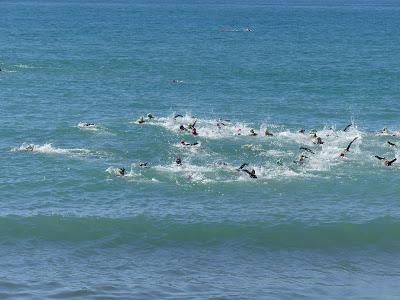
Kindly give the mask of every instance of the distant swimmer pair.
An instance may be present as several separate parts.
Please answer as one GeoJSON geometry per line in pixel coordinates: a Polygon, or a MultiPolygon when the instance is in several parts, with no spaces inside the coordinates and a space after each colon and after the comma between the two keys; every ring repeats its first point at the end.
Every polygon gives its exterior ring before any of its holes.
{"type": "MultiPolygon", "coordinates": [[[[119,176],[125,176],[126,174],[126,169],[122,167],[118,168],[116,168],[115,171],[116,175],[119,176]]],[[[148,167],[148,162],[140,162],[136,165],[140,168],[148,168],[149,166],[148,167]]]]}
{"type": "MultiPolygon", "coordinates": [[[[264,134],[266,136],[275,136],[267,129],[265,129],[264,134]]],[[[250,133],[249,136],[255,136],[259,135],[253,130],[255,129],[250,129],[250,133]]]]}
{"type": "MultiPolygon", "coordinates": [[[[146,122],[146,121],[142,115],[137,121],[138,124],[142,124],[146,122]]],[[[151,113],[148,113],[147,116],[147,121],[151,121],[154,117],[151,113]]]]}

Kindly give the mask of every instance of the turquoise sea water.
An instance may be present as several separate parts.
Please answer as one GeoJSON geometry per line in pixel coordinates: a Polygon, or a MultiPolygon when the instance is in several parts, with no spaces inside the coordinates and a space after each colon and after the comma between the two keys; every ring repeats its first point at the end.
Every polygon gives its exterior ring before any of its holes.
{"type": "Polygon", "coordinates": [[[328,1],[222,2],[120,1],[0,1],[0,164],[0,298],[23,299],[63,298],[94,299],[397,299],[400,293],[400,213],[399,162],[387,168],[374,155],[390,158],[400,157],[398,148],[389,146],[387,140],[399,145],[400,77],[400,5],[393,1],[328,1]],[[180,132],[178,127],[196,121],[199,137],[180,132]],[[257,172],[257,180],[234,169],[245,162],[257,172]],[[304,164],[293,163],[301,153],[300,146],[312,148],[304,164]],[[318,147],[308,133],[314,128],[325,143],[318,147]],[[358,137],[344,160],[337,157],[354,137],[358,137]],[[156,119],[140,125],[134,121],[151,112],[156,119]],[[201,143],[193,148],[178,144],[182,140],[201,143]],[[115,169],[126,167],[126,177],[116,176],[115,169]],[[269,138],[262,135],[266,127],[275,135],[269,138]],[[389,129],[390,135],[376,135],[384,127],[389,129]],[[83,122],[95,122],[95,128],[82,127],[83,122]],[[138,162],[149,162],[149,168],[138,168],[138,162]],[[178,155],[184,164],[178,168],[174,162],[178,155]],[[255,137],[247,136],[252,127],[259,135],[255,137]],[[217,127],[218,119],[230,119],[221,126],[217,127]],[[183,118],[172,119],[175,113],[183,114],[183,118]],[[306,135],[298,133],[299,128],[306,128],[306,135]],[[351,123],[350,129],[344,133],[342,128],[351,123]],[[34,151],[25,151],[32,144],[34,151]]]}

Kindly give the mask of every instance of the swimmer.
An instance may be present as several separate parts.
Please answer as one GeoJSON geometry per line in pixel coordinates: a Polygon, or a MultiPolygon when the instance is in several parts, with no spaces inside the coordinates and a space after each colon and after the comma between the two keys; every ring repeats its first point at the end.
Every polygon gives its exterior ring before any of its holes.
{"type": "Polygon", "coordinates": [[[190,123],[188,124],[188,128],[191,129],[195,128],[195,126],[197,122],[197,119],[194,123],[190,123]]]}
{"type": "Polygon", "coordinates": [[[150,113],[148,113],[147,116],[148,119],[150,120],[154,118],[152,114],[150,113]]]}
{"type": "Polygon", "coordinates": [[[93,127],[97,126],[93,123],[85,123],[81,124],[83,127],[93,127]]]}
{"type": "Polygon", "coordinates": [[[389,161],[389,159],[388,161],[385,157],[381,157],[376,155],[374,157],[380,160],[384,160],[384,165],[387,166],[391,166],[397,159],[398,158],[394,158],[394,159],[389,161]]]}
{"type": "Polygon", "coordinates": [[[179,128],[179,130],[184,131],[188,131],[188,129],[186,128],[181,124],[179,128]]]}
{"type": "Polygon", "coordinates": [[[241,128],[238,128],[237,131],[236,135],[240,136],[241,134],[241,128]]]}
{"type": "Polygon", "coordinates": [[[305,130],[306,129],[303,128],[299,129],[298,133],[305,134],[305,130]]]}
{"type": "Polygon", "coordinates": [[[355,137],[348,145],[346,149],[344,151],[339,154],[339,156],[343,158],[344,156],[345,158],[345,153],[349,152],[350,150],[351,145],[359,138],[357,137],[355,137]]]}
{"type": "Polygon", "coordinates": [[[183,118],[183,115],[179,114],[175,114],[173,118],[176,119],[180,117],[181,118],[183,118]]]}
{"type": "Polygon", "coordinates": [[[323,142],[321,137],[317,137],[315,141],[312,143],[319,145],[321,145],[325,143],[323,142]]]}
{"type": "Polygon", "coordinates": [[[333,135],[333,136],[338,137],[338,136],[334,128],[333,129],[332,127],[328,129],[332,132],[331,133],[327,133],[326,136],[329,137],[333,135]]]}
{"type": "Polygon", "coordinates": [[[295,163],[300,164],[304,163],[305,159],[309,158],[305,155],[303,154],[301,154],[298,159],[297,161],[292,161],[295,163]]]}
{"type": "Polygon", "coordinates": [[[384,128],[378,132],[378,134],[383,135],[388,135],[389,133],[388,127],[387,129],[386,127],[384,128]]]}
{"type": "Polygon", "coordinates": [[[227,126],[227,124],[223,122],[230,122],[230,120],[223,120],[219,119],[217,122],[217,126],[220,130],[221,129],[221,125],[223,126],[227,126]]]}
{"type": "Polygon", "coordinates": [[[250,129],[250,132],[249,136],[257,136],[257,133],[255,133],[254,129],[250,129]]]}
{"type": "Polygon", "coordinates": [[[148,166],[148,162],[142,163],[144,162],[139,162],[138,165],[138,167],[143,168],[147,168],[148,166]]]}
{"type": "Polygon", "coordinates": [[[246,169],[243,169],[244,172],[248,174],[251,178],[257,179],[259,177],[257,177],[254,169],[253,169],[250,171],[246,169]]]}
{"type": "Polygon", "coordinates": [[[183,140],[179,143],[185,146],[195,146],[199,144],[198,142],[192,143],[187,143],[187,142],[183,140]]]}
{"type": "Polygon", "coordinates": [[[249,166],[248,165],[247,163],[243,163],[238,169],[235,170],[238,171],[242,171],[246,173],[252,178],[256,179],[257,177],[254,169],[253,168],[250,172],[248,169],[244,169],[245,166],[249,166]]]}
{"type": "Polygon", "coordinates": [[[247,163],[243,163],[240,167],[235,170],[237,171],[241,171],[245,166],[249,166],[248,165],[247,163]]]}
{"type": "Polygon", "coordinates": [[[252,32],[252,29],[248,27],[247,27],[243,30],[246,32],[252,32]]]}
{"type": "Polygon", "coordinates": [[[354,124],[350,123],[352,124],[347,125],[343,130],[345,132],[354,124]]]}
{"type": "Polygon", "coordinates": [[[397,147],[397,145],[396,144],[389,141],[386,142],[391,146],[397,147]]]}
{"type": "Polygon", "coordinates": [[[176,161],[176,165],[178,166],[182,166],[182,161],[180,157],[177,157],[175,163],[176,161]]]}
{"type": "Polygon", "coordinates": [[[222,122],[218,122],[217,125],[218,128],[221,129],[221,125],[224,126],[226,126],[226,124],[222,122]]]}
{"type": "Polygon", "coordinates": [[[273,134],[271,132],[270,133],[268,129],[265,129],[265,136],[273,136],[273,134]]]}
{"type": "Polygon", "coordinates": [[[143,116],[141,117],[136,121],[140,124],[145,123],[144,117],[143,116]]]}
{"type": "Polygon", "coordinates": [[[33,152],[35,149],[35,145],[31,144],[29,145],[24,149],[27,151],[33,152]]]}
{"type": "Polygon", "coordinates": [[[314,154],[316,153],[309,148],[305,147],[301,147],[298,149],[303,150],[304,150],[310,153],[314,154]]]}
{"type": "Polygon", "coordinates": [[[120,176],[124,176],[126,172],[125,168],[118,168],[115,170],[116,174],[116,175],[120,176]]]}
{"type": "Polygon", "coordinates": [[[313,138],[317,138],[317,133],[315,132],[310,132],[311,137],[313,138]]]}
{"type": "Polygon", "coordinates": [[[194,128],[193,126],[192,131],[191,133],[196,136],[198,135],[196,128],[194,128]]]}

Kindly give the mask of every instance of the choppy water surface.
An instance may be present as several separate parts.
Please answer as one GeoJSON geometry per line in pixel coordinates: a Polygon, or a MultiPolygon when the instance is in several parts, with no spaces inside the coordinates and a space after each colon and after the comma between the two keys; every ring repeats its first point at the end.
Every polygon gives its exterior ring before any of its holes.
{"type": "Polygon", "coordinates": [[[400,6],[394,2],[323,3],[314,1],[285,3],[229,3],[107,1],[99,3],[92,1],[9,1],[0,3],[2,14],[0,21],[0,163],[2,169],[0,187],[0,298],[175,299],[396,299],[399,294],[400,223],[398,178],[400,161],[387,168],[375,155],[391,160],[399,157],[400,6]],[[178,129],[196,122],[197,135],[178,129]],[[257,180],[237,168],[245,162],[249,171],[254,169],[257,180]],[[324,143],[318,146],[310,131],[315,131],[324,143]],[[355,139],[344,159],[338,156],[355,139]],[[118,168],[126,168],[126,176],[118,176],[118,168]],[[148,168],[138,167],[139,162],[148,162],[148,168]],[[136,121],[141,115],[146,120],[142,125],[136,121]],[[301,154],[308,157],[301,163],[297,162],[301,154]],[[193,146],[182,145],[182,141],[199,144],[193,146]],[[176,157],[181,157],[182,166],[175,164],[176,157]],[[264,136],[267,128],[274,136],[264,136]],[[251,128],[258,135],[249,136],[251,128]],[[388,132],[378,134],[386,126],[388,132]]]}

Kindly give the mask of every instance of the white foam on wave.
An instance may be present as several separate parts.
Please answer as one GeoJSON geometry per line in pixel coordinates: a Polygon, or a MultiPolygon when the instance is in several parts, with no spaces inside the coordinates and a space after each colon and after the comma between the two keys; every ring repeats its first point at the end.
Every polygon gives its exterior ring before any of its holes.
{"type": "Polygon", "coordinates": [[[16,64],[18,65],[14,65],[14,67],[22,69],[32,69],[37,68],[37,67],[29,65],[23,64],[16,64]]]}
{"type": "Polygon", "coordinates": [[[51,154],[77,154],[77,155],[81,154],[86,154],[90,153],[90,150],[82,148],[59,148],[53,147],[51,143],[40,145],[23,143],[21,146],[17,147],[11,149],[12,152],[21,151],[22,151],[51,154]]]}

